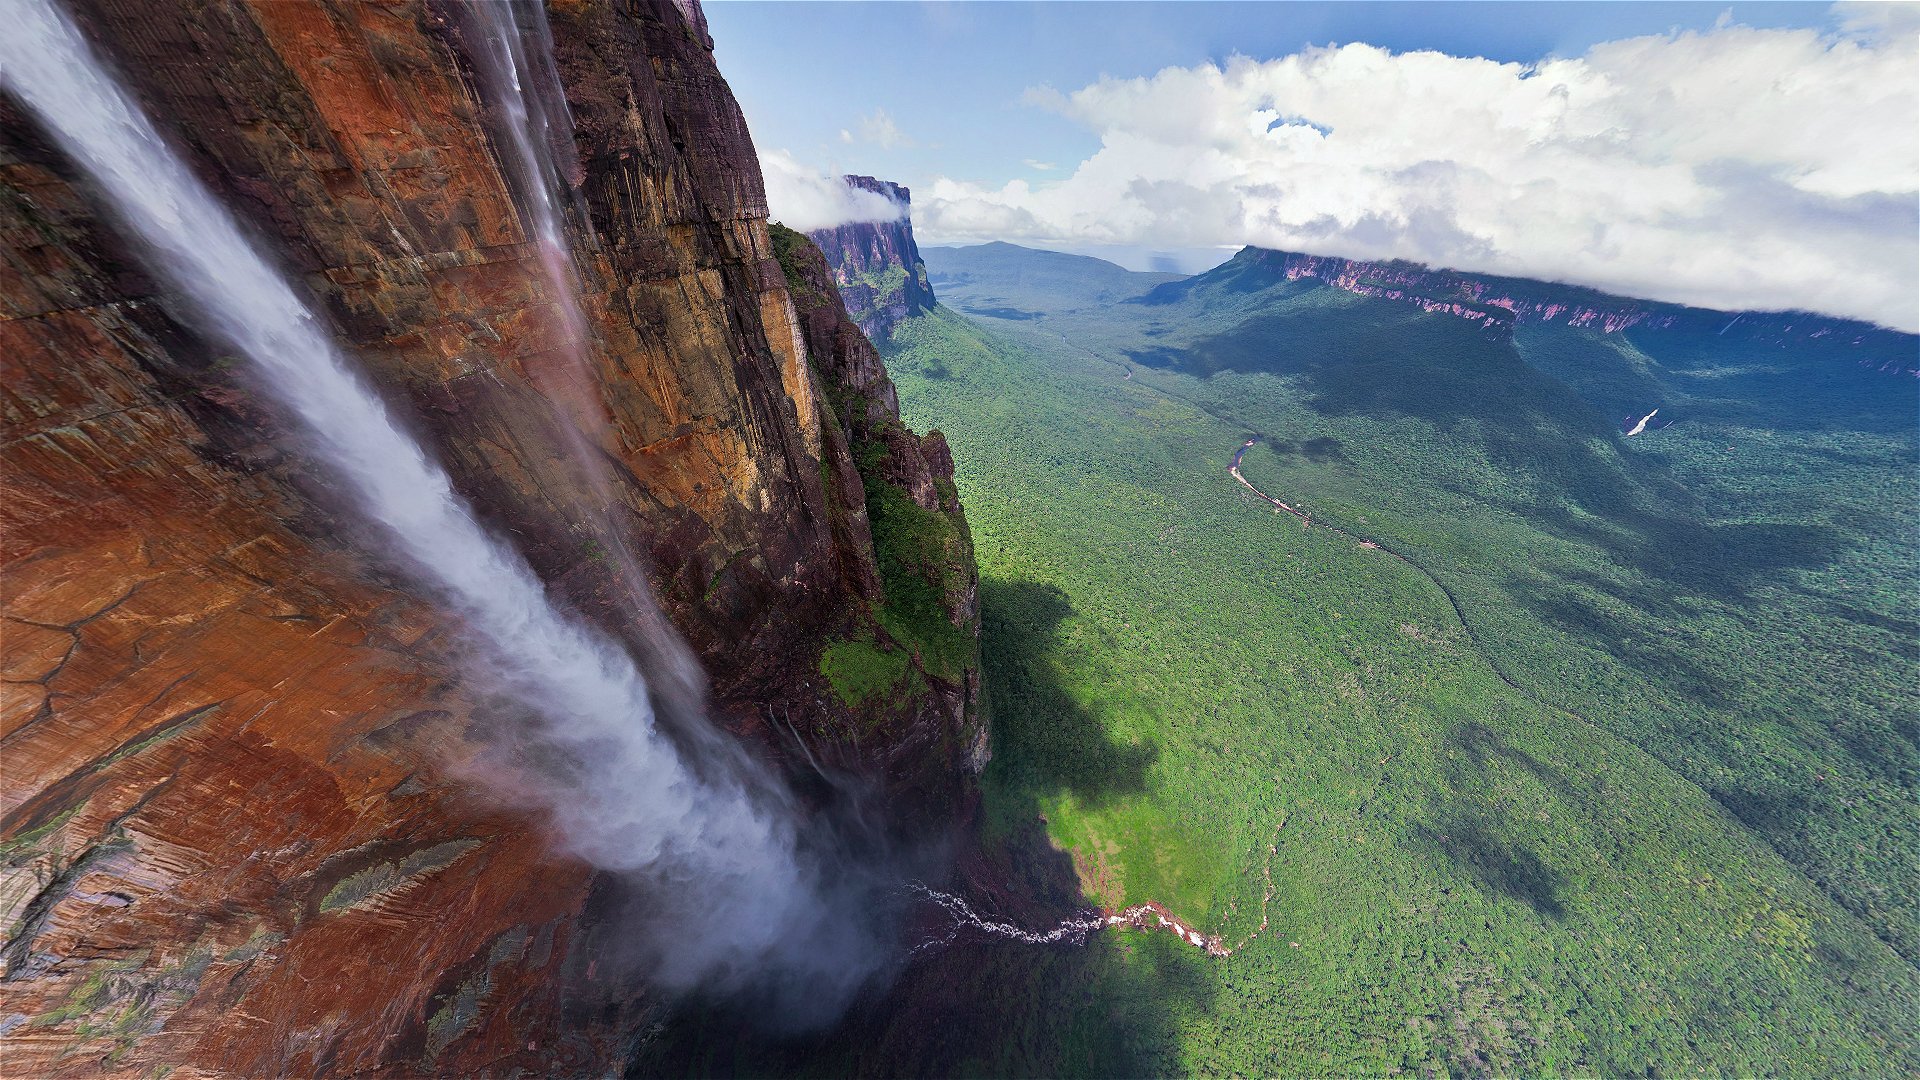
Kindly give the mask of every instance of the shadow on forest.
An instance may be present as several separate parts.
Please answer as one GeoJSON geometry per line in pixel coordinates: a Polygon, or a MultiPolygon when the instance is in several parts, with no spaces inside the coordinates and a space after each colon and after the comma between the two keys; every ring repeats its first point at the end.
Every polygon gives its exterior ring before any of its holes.
{"type": "Polygon", "coordinates": [[[1346,461],[1342,440],[1328,436],[1320,436],[1297,442],[1289,439],[1266,438],[1265,443],[1274,454],[1284,458],[1296,454],[1310,462],[1322,464],[1346,461]]]}
{"type": "Polygon", "coordinates": [[[893,981],[858,1000],[839,1023],[824,1032],[782,1039],[765,1036],[733,1014],[687,1007],[673,1012],[632,1060],[629,1076],[939,1077],[965,1075],[1024,1077],[1172,1076],[1182,1072],[1178,1020],[1180,1013],[1212,1009],[1214,993],[1199,965],[1170,934],[1102,936],[1083,944],[1031,945],[965,939],[915,958],[893,981]]]}
{"type": "Polygon", "coordinates": [[[995,757],[1003,760],[996,789],[1016,793],[1033,802],[1047,796],[1069,791],[1082,803],[1098,807],[1113,795],[1142,791],[1147,770],[1159,756],[1157,745],[1116,743],[1109,738],[1104,724],[1055,676],[1059,628],[1074,612],[1066,596],[1054,586],[1031,582],[984,580],[980,584],[984,678],[995,737],[995,757]]]}
{"type": "Polygon", "coordinates": [[[1522,901],[1543,917],[1558,920],[1566,914],[1561,897],[1565,876],[1545,863],[1534,850],[1519,841],[1503,837],[1502,814],[1482,804],[1483,793],[1507,788],[1488,772],[1503,766],[1519,768],[1559,797],[1582,804],[1588,811],[1596,811],[1590,791],[1572,783],[1559,771],[1511,745],[1496,731],[1481,722],[1464,722],[1446,736],[1445,796],[1435,791],[1434,817],[1435,826],[1416,828],[1415,835],[1428,847],[1471,876],[1483,890],[1522,901]]]}
{"type": "Polygon", "coordinates": [[[1565,877],[1547,865],[1527,845],[1502,841],[1478,814],[1442,818],[1435,828],[1419,827],[1415,834],[1445,856],[1457,867],[1469,873],[1484,890],[1520,900],[1544,917],[1557,920],[1566,914],[1560,895],[1565,877]]]}
{"type": "Polygon", "coordinates": [[[1504,737],[1487,725],[1476,721],[1460,723],[1447,735],[1446,744],[1449,751],[1458,751],[1466,765],[1449,765],[1447,780],[1450,787],[1475,789],[1485,786],[1479,774],[1497,762],[1505,762],[1520,768],[1559,797],[1588,802],[1584,790],[1568,782],[1565,776],[1528,753],[1511,746],[1504,737]],[[1473,773],[1469,775],[1465,766],[1471,766],[1473,773]]]}
{"type": "Polygon", "coordinates": [[[1044,317],[1042,313],[1008,306],[984,307],[973,307],[963,306],[959,309],[967,314],[1001,320],[1016,321],[1027,321],[1036,320],[1044,317]]]}
{"type": "Polygon", "coordinates": [[[1754,585],[1787,570],[1831,565],[1854,543],[1853,534],[1827,525],[1767,522],[1715,525],[1704,520],[1694,496],[1658,461],[1622,452],[1613,420],[1601,414],[1563,382],[1527,364],[1511,341],[1461,319],[1431,315],[1384,302],[1351,301],[1312,305],[1256,316],[1225,332],[1202,338],[1183,350],[1161,348],[1132,358],[1204,379],[1220,372],[1260,372],[1293,378],[1311,407],[1326,416],[1360,416],[1379,421],[1418,420],[1476,443],[1504,476],[1520,479],[1497,496],[1475,492],[1470,496],[1521,516],[1543,531],[1592,548],[1664,586],[1647,593],[1647,600],[1662,607],[1668,594],[1698,595],[1730,603],[1744,603],[1754,585]]]}

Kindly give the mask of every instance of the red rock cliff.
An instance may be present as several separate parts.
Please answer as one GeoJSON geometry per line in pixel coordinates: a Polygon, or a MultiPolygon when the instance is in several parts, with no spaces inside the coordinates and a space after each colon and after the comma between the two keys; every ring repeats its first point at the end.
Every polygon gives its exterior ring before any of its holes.
{"type": "Polygon", "coordinates": [[[883,340],[904,319],[932,309],[936,300],[913,235],[910,213],[911,195],[907,187],[866,176],[850,175],[843,178],[851,187],[884,195],[900,207],[900,217],[895,221],[851,223],[808,233],[823,254],[850,317],[870,339],[883,340]]]}
{"type": "Polygon", "coordinates": [[[1605,333],[1674,331],[1706,334],[1773,347],[1810,346],[1831,351],[1883,372],[1919,376],[1914,336],[1856,321],[1799,312],[1726,312],[1612,295],[1587,288],[1542,281],[1463,272],[1399,260],[1368,261],[1247,247],[1226,263],[1194,278],[1159,286],[1139,302],[1163,302],[1226,279],[1236,279],[1239,290],[1306,278],[1349,292],[1417,306],[1429,312],[1466,319],[1501,334],[1522,323],[1553,323],[1605,333]]]}
{"type": "MultiPolygon", "coordinates": [[[[433,1073],[604,1069],[648,1000],[595,963],[590,869],[552,853],[537,819],[496,807],[450,776],[499,708],[462,690],[457,629],[358,544],[363,532],[246,380],[243,366],[181,319],[74,170],[14,104],[0,97],[0,518],[4,592],[0,837],[0,1072],[8,1075],[433,1073]]],[[[579,211],[568,223],[593,349],[583,372],[556,347],[558,312],[502,169],[497,126],[474,82],[457,11],[436,1],[75,0],[75,14],[191,163],[278,257],[492,525],[508,534],[564,600],[645,652],[605,521],[643,552],[653,588],[710,676],[715,720],[754,738],[777,712],[825,759],[879,772],[898,801],[925,821],[957,802],[978,745],[970,560],[939,439],[894,435],[862,462],[828,398],[816,350],[843,350],[799,315],[773,245],[754,151],[692,3],[551,4],[555,55],[574,119],[579,211]],[[874,546],[875,522],[905,528],[901,500],[955,524],[934,549],[874,546]],[[835,662],[872,653],[901,675],[878,695],[853,692],[835,662]],[[582,437],[597,451],[607,484],[594,484],[567,448],[582,437]],[[902,565],[952,603],[933,623],[902,565]]],[[[868,423],[898,430],[890,400],[868,402],[868,423]]]]}

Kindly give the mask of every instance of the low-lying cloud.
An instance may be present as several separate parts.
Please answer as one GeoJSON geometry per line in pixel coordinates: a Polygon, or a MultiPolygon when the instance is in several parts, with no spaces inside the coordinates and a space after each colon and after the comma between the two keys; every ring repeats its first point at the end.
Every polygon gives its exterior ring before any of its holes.
{"type": "Polygon", "coordinates": [[[915,228],[932,244],[1003,239],[1054,245],[1260,245],[1363,258],[1401,257],[1464,269],[1572,282],[1620,293],[1720,308],[1803,308],[1920,330],[1916,195],[1920,184],[1920,96],[1913,34],[1886,12],[1836,8],[1834,30],[1760,30],[1726,23],[1709,30],[1601,43],[1579,57],[1518,64],[1424,52],[1397,54],[1365,44],[1310,49],[1281,59],[1168,69],[1148,78],[1105,79],[1068,94],[1040,88],[1027,97],[1098,132],[1103,146],[1060,181],[1038,185],[1019,179],[997,188],[943,178],[921,191],[915,228]]]}
{"type": "Polygon", "coordinates": [[[760,156],[771,217],[796,230],[806,232],[852,223],[894,221],[903,216],[904,207],[885,195],[853,187],[837,176],[830,177],[804,165],[784,150],[762,152],[760,156]]]}

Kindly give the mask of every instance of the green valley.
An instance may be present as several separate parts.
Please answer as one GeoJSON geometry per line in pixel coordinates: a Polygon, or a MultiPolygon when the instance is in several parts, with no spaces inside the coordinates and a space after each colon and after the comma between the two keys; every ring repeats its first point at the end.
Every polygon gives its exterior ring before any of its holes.
{"type": "Polygon", "coordinates": [[[1911,385],[1828,350],[1673,330],[1652,334],[1526,323],[1511,332],[1306,281],[1265,279],[1238,261],[1185,281],[999,244],[929,254],[944,306],[899,325],[885,354],[909,424],[950,440],[981,571],[984,692],[994,731],[976,842],[957,883],[996,917],[1039,930],[1071,912],[1156,903],[1233,952],[1215,957],[1163,931],[1101,930],[1079,948],[967,937],[916,954],[886,994],[827,1035],[790,1043],[671,1037],[648,1062],[665,1071],[844,1075],[1881,1075],[1920,1068],[1915,938],[1914,569],[1902,542],[1916,524],[1911,385]],[[1657,407],[1678,423],[1623,439],[1613,418],[1657,407]],[[1286,514],[1227,474],[1248,439],[1246,481],[1300,513],[1286,514]]]}
{"type": "MultiPolygon", "coordinates": [[[[1102,934],[1080,958],[981,945],[932,963],[974,993],[955,1007],[979,1072],[1853,1074],[1913,1068],[1915,831],[1910,550],[1914,490],[1910,387],[1816,355],[1785,378],[1778,353],[1689,339],[1654,360],[1629,335],[1524,326],[1511,345],[1466,322],[1300,282],[1163,306],[1116,303],[1104,279],[1083,299],[947,277],[948,303],[1019,311],[977,323],[946,309],[901,327],[889,357],[909,423],[948,434],[982,565],[987,691],[997,735],[985,802],[985,842],[1011,866],[1033,860],[1034,829],[1068,855],[1083,895],[1109,909],[1151,899],[1231,941],[1255,929],[1271,874],[1270,929],[1229,960],[1210,959],[1164,935],[1102,934]],[[1686,422],[1633,443],[1612,435],[1609,415],[1652,391],[1686,422]],[[1383,551],[1275,511],[1226,476],[1233,449],[1252,433],[1248,479],[1383,551]]],[[[940,1057],[910,1031],[888,1030],[885,1071],[940,1057]]]]}

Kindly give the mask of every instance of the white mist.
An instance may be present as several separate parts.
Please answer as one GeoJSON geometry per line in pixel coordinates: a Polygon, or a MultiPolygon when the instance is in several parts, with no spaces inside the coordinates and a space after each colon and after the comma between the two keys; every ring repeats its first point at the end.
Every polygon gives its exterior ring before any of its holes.
{"type": "Polygon", "coordinates": [[[768,975],[814,984],[821,1000],[843,999],[866,970],[846,954],[865,939],[818,899],[817,885],[797,854],[792,815],[770,786],[736,774],[699,779],[655,724],[645,681],[629,655],[609,638],[551,605],[542,584],[519,555],[480,526],[443,471],[395,422],[279,272],[254,248],[236,222],[173,153],[51,0],[17,0],[6,7],[7,32],[0,36],[0,86],[16,96],[95,182],[124,223],[150,248],[150,266],[255,366],[260,384],[299,422],[308,446],[391,543],[390,557],[457,614],[488,665],[485,682],[502,687],[542,717],[541,738],[570,764],[540,795],[571,850],[603,869],[631,872],[654,886],[658,917],[667,923],[653,974],[671,985],[740,984],[768,975]]]}

